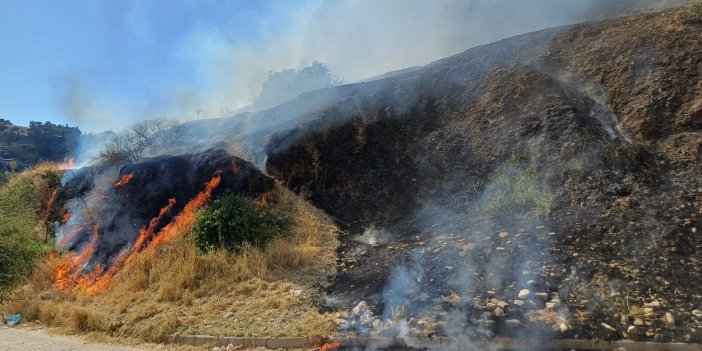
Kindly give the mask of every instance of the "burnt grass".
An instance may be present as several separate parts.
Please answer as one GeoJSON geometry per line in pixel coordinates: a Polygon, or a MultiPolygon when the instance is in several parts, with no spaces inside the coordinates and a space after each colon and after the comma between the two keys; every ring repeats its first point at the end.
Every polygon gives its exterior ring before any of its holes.
{"type": "Polygon", "coordinates": [[[411,316],[435,316],[440,322],[435,334],[456,335],[448,317],[460,315],[460,329],[480,331],[481,335],[497,335],[702,342],[702,261],[702,175],[702,23],[681,20],[679,9],[541,31],[482,46],[397,76],[308,94],[262,114],[275,117],[308,101],[325,101],[303,111],[300,124],[268,134],[267,171],[335,218],[343,231],[336,282],[328,293],[340,302],[329,309],[349,309],[366,300],[377,315],[387,317],[399,266],[413,281],[400,294],[411,316]],[[388,241],[371,245],[353,240],[371,226],[387,230],[388,241]],[[532,294],[542,291],[561,302],[553,311],[532,294]],[[488,316],[497,300],[509,303],[503,317],[488,316]],[[532,295],[522,307],[513,303],[520,289],[529,288],[532,295]],[[507,326],[506,319],[521,320],[520,327],[507,326]]]}
{"type": "Polygon", "coordinates": [[[98,229],[98,240],[95,254],[85,269],[88,273],[99,263],[109,268],[120,252],[134,242],[141,228],[147,228],[151,219],[158,216],[160,210],[169,203],[169,199],[175,199],[175,204],[153,228],[156,233],[180,213],[188,202],[205,189],[206,184],[218,174],[222,182],[212,191],[212,197],[216,198],[227,192],[256,199],[273,187],[273,180],[259,171],[251,164],[220,149],[212,149],[196,153],[150,158],[138,163],[119,167],[102,165],[82,168],[68,173],[57,195],[55,206],[64,210],[74,207],[91,216],[83,219],[78,227],[67,227],[66,231],[72,231],[72,240],[64,245],[63,250],[79,250],[91,240],[94,230],[98,229]],[[131,173],[132,178],[122,186],[115,186],[116,182],[131,173]]]}

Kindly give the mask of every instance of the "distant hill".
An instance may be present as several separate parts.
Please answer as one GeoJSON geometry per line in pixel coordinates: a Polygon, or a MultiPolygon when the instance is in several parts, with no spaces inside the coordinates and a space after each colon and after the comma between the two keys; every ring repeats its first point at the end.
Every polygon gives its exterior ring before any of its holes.
{"type": "Polygon", "coordinates": [[[25,169],[43,161],[63,162],[75,148],[82,133],[79,128],[59,125],[48,122],[41,122],[31,121],[29,127],[18,126],[5,119],[0,119],[0,171],[5,172],[13,170],[17,171],[25,169]]]}

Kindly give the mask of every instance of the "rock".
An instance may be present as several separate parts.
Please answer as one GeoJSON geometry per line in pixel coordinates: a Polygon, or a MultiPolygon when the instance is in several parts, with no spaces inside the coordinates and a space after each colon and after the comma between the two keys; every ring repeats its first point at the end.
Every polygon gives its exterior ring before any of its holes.
{"type": "Polygon", "coordinates": [[[500,307],[496,307],[494,311],[494,315],[499,318],[503,316],[504,316],[504,310],[500,307]]]}
{"type": "Polygon", "coordinates": [[[505,323],[508,327],[515,328],[520,326],[521,324],[521,322],[519,320],[515,319],[509,319],[505,321],[505,323]]]}
{"type": "Polygon", "coordinates": [[[560,299],[555,298],[550,301],[550,302],[554,304],[555,307],[559,307],[561,303],[560,299]]]}
{"type": "Polygon", "coordinates": [[[527,281],[527,286],[533,286],[537,284],[536,280],[531,280],[527,281]]]}
{"type": "Polygon", "coordinates": [[[608,330],[616,332],[617,330],[611,326],[605,323],[601,323],[601,326],[608,330]]]}
{"type": "Polygon", "coordinates": [[[490,320],[494,318],[495,316],[499,317],[496,312],[495,314],[494,314],[490,312],[483,312],[481,316],[481,319],[484,320],[490,320]]]}
{"type": "Polygon", "coordinates": [[[524,289],[520,290],[517,296],[520,299],[525,299],[530,296],[530,291],[527,289],[524,289]]]}
{"type": "Polygon", "coordinates": [[[698,310],[695,310],[691,311],[692,315],[695,315],[693,316],[700,318],[698,317],[702,317],[702,311],[698,310]]]}
{"type": "Polygon", "coordinates": [[[672,313],[670,312],[666,312],[665,315],[665,320],[669,327],[670,326],[674,326],[675,322],[675,319],[672,313]]]}
{"type": "Polygon", "coordinates": [[[507,308],[510,305],[507,302],[503,301],[499,301],[497,304],[497,306],[503,309],[503,310],[507,308]]]}
{"type": "Polygon", "coordinates": [[[550,310],[554,309],[556,308],[556,304],[553,302],[547,302],[545,305],[545,309],[550,310]]]}
{"type": "Polygon", "coordinates": [[[367,310],[368,310],[368,306],[366,302],[364,301],[362,301],[358,303],[352,310],[353,315],[358,316],[359,316],[367,310]]]}
{"type": "Polygon", "coordinates": [[[509,233],[505,231],[500,231],[502,232],[498,232],[500,233],[498,234],[500,238],[505,238],[509,236],[509,233]]]}
{"type": "Polygon", "coordinates": [[[548,300],[548,293],[544,292],[537,292],[536,294],[535,292],[535,297],[536,297],[544,301],[548,300]]]}
{"type": "Polygon", "coordinates": [[[629,325],[627,328],[627,333],[630,335],[636,334],[637,332],[637,327],[632,325],[629,325]]]}
{"type": "Polygon", "coordinates": [[[644,307],[656,309],[654,308],[660,308],[661,306],[660,302],[656,300],[653,301],[649,303],[646,303],[645,302],[644,307]]]}
{"type": "Polygon", "coordinates": [[[634,318],[633,324],[636,326],[643,326],[645,325],[644,321],[640,318],[636,317],[637,318],[634,318]]]}
{"type": "Polygon", "coordinates": [[[569,326],[565,323],[560,323],[559,326],[559,331],[562,333],[564,333],[569,330],[569,326]]]}
{"type": "Polygon", "coordinates": [[[521,306],[520,307],[524,305],[526,303],[522,300],[516,299],[518,300],[514,300],[513,304],[517,306],[521,306]]]}

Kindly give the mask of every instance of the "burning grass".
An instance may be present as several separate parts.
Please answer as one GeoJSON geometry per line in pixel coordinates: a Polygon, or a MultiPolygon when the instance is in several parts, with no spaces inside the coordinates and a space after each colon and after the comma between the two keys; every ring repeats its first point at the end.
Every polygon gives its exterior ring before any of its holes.
{"type": "Polygon", "coordinates": [[[50,256],[34,273],[29,283],[17,291],[14,298],[3,306],[3,310],[23,313],[26,320],[36,320],[43,324],[56,327],[66,332],[97,332],[103,335],[137,338],[148,341],[159,341],[165,334],[178,333],[241,336],[313,336],[326,335],[335,329],[330,315],[320,314],[318,309],[322,296],[318,289],[335,271],[336,227],[322,213],[280,185],[269,195],[270,210],[290,213],[292,220],[289,235],[275,238],[263,248],[244,246],[237,254],[216,249],[204,255],[189,238],[193,222],[173,226],[168,240],[156,247],[134,252],[119,271],[115,272],[111,288],[94,295],[85,290],[56,288],[55,268],[65,257],[50,256]]]}

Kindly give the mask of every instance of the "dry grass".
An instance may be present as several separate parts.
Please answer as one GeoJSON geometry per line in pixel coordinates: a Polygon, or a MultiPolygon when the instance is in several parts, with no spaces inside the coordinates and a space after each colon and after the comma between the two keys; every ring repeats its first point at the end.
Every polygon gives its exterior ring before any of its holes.
{"type": "MultiPolygon", "coordinates": [[[[277,185],[269,205],[272,211],[287,211],[293,215],[292,234],[284,238],[279,238],[270,243],[265,250],[247,247],[238,254],[216,251],[203,256],[194,244],[186,239],[178,240],[158,248],[153,254],[145,252],[139,254],[113,278],[113,287],[106,292],[93,296],[77,291],[59,291],[54,288],[54,265],[57,259],[50,257],[35,271],[29,283],[18,291],[10,302],[1,307],[5,310],[21,312],[26,320],[37,320],[45,325],[57,327],[64,332],[75,333],[97,332],[104,336],[131,337],[146,341],[160,341],[165,334],[176,333],[239,336],[310,336],[326,335],[333,331],[332,316],[319,313],[318,308],[322,297],[319,287],[335,274],[335,252],[338,245],[336,227],[324,214],[280,185],[277,185]]],[[[185,237],[190,228],[181,228],[185,237]]]]}

